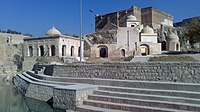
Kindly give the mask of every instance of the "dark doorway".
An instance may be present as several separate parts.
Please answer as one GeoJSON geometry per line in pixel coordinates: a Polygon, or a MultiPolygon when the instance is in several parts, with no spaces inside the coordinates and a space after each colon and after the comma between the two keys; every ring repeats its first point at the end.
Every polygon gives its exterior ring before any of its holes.
{"type": "Polygon", "coordinates": [[[44,56],[44,47],[42,46],[40,46],[40,56],[44,56]]]}
{"type": "Polygon", "coordinates": [[[108,56],[107,49],[105,48],[101,48],[100,51],[100,57],[105,58],[109,57],[108,56]]]}
{"type": "Polygon", "coordinates": [[[51,56],[55,56],[56,55],[55,51],[56,52],[55,48],[56,50],[55,45],[51,45],[51,56]]]}
{"type": "Polygon", "coordinates": [[[166,51],[167,50],[166,47],[166,41],[162,41],[162,51],[166,51]]]}
{"type": "Polygon", "coordinates": [[[123,48],[121,51],[121,57],[125,57],[125,50],[123,48]]]}
{"type": "Polygon", "coordinates": [[[81,50],[80,52],[80,46],[78,49],[78,55],[80,58],[80,54],[81,50]]]}
{"type": "Polygon", "coordinates": [[[66,56],[66,45],[62,45],[62,56],[66,56]]]}
{"type": "Polygon", "coordinates": [[[74,56],[74,50],[75,50],[74,46],[71,46],[71,56],[74,56]]]}

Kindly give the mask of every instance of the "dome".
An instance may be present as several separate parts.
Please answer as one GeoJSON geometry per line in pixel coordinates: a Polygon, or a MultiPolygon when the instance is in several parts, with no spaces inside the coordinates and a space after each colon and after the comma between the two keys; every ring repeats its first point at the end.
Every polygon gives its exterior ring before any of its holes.
{"type": "Polygon", "coordinates": [[[179,38],[176,34],[172,33],[170,34],[169,35],[167,40],[170,41],[179,41],[179,38]]]}
{"type": "Polygon", "coordinates": [[[137,21],[137,19],[134,15],[130,14],[132,15],[127,16],[127,21],[137,21]]]}
{"type": "Polygon", "coordinates": [[[61,35],[60,31],[59,31],[54,27],[53,27],[45,34],[48,36],[56,36],[56,35],[60,36],[61,35]]]}
{"type": "Polygon", "coordinates": [[[142,30],[142,33],[154,34],[154,31],[151,27],[147,26],[142,30]]]}

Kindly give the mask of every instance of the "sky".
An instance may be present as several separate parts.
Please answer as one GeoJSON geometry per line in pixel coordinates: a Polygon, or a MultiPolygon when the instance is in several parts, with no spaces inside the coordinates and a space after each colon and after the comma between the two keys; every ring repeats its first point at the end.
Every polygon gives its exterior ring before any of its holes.
{"type": "MultiPolygon", "coordinates": [[[[29,33],[35,36],[43,36],[53,25],[63,34],[67,34],[74,35],[72,34],[80,35],[80,0],[0,0],[0,29],[3,30],[12,29],[24,33],[24,34],[29,33]]],[[[83,5],[83,34],[87,34],[94,31],[94,15],[99,14],[104,14],[116,11],[128,9],[132,6],[136,6],[140,8],[150,7],[151,6],[161,10],[174,16],[174,22],[178,22],[184,19],[193,17],[200,16],[200,0],[82,0],[83,2],[82,7],[83,5]],[[91,10],[95,13],[93,14],[88,10],[91,10]]]]}

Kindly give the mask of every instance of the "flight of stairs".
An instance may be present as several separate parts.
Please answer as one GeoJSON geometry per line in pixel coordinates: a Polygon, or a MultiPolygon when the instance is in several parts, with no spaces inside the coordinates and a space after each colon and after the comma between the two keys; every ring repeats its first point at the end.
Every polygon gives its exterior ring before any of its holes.
{"type": "Polygon", "coordinates": [[[94,93],[93,94],[88,96],[88,100],[85,100],[81,106],[78,106],[78,110],[81,112],[103,112],[101,111],[110,112],[120,111],[139,112],[199,112],[200,110],[200,92],[185,91],[169,90],[161,90],[153,89],[137,88],[119,87],[107,86],[100,86],[98,90],[94,91],[94,93]]]}
{"type": "MultiPolygon", "coordinates": [[[[136,82],[127,81],[128,86],[116,86],[111,84],[112,86],[106,84],[102,84],[98,85],[98,89],[93,92],[93,94],[88,95],[88,99],[84,100],[82,105],[77,106],[77,111],[82,112],[122,112],[126,111],[131,112],[200,112],[200,85],[196,84],[184,83],[178,83],[162,82],[156,83],[158,82],[140,82],[134,81],[136,82]],[[136,85],[130,85],[134,83],[136,85]]],[[[65,85],[83,83],[75,78],[52,77],[39,74],[33,74],[34,72],[28,71],[18,76],[26,78],[34,82],[44,84],[48,84],[65,85]]],[[[86,77],[81,80],[88,80],[86,77]]],[[[93,79],[97,81],[103,79],[93,79]]],[[[91,81],[88,81],[88,85],[91,81]]]]}

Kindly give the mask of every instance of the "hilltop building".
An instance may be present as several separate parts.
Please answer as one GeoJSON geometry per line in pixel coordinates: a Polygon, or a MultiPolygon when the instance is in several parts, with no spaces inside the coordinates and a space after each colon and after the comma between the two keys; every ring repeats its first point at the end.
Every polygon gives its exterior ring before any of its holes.
{"type": "MultiPolygon", "coordinates": [[[[131,14],[126,17],[125,27],[119,27],[113,24],[106,25],[102,30],[107,30],[116,31],[116,42],[108,43],[106,42],[102,43],[92,44],[91,47],[90,57],[93,58],[99,58],[97,57],[108,58],[124,57],[133,56],[145,56],[150,55],[161,54],[162,52],[162,47],[161,43],[159,43],[158,39],[158,35],[156,31],[147,24],[147,25],[140,24],[140,20],[137,19],[137,17],[131,14]],[[114,26],[113,28],[112,30],[112,26],[114,26]]],[[[171,51],[180,51],[180,44],[178,36],[174,34],[170,34],[165,42],[165,44],[166,50],[171,51]]],[[[101,37],[102,39],[107,37],[101,37]]]]}
{"type": "Polygon", "coordinates": [[[128,15],[126,19],[126,27],[117,27],[116,32],[117,32],[116,36],[117,40],[116,43],[110,44],[94,44],[91,48],[91,55],[89,55],[93,58],[97,57],[101,57],[105,58],[106,57],[110,58],[119,57],[126,57],[134,55],[148,55],[161,54],[161,43],[158,43],[157,35],[151,27],[147,26],[144,29],[142,24],[141,26],[140,23],[135,16],[131,15],[128,15]]]}
{"type": "Polygon", "coordinates": [[[166,26],[173,26],[173,16],[162,11],[158,9],[151,7],[143,8],[139,8],[135,6],[132,6],[130,9],[114,12],[102,15],[97,15],[95,18],[95,29],[96,31],[101,30],[109,23],[116,25],[118,27],[126,27],[126,17],[131,14],[135,16],[139,22],[145,26],[147,26],[147,25],[154,29],[157,29],[161,27],[161,25],[166,26]]]}

